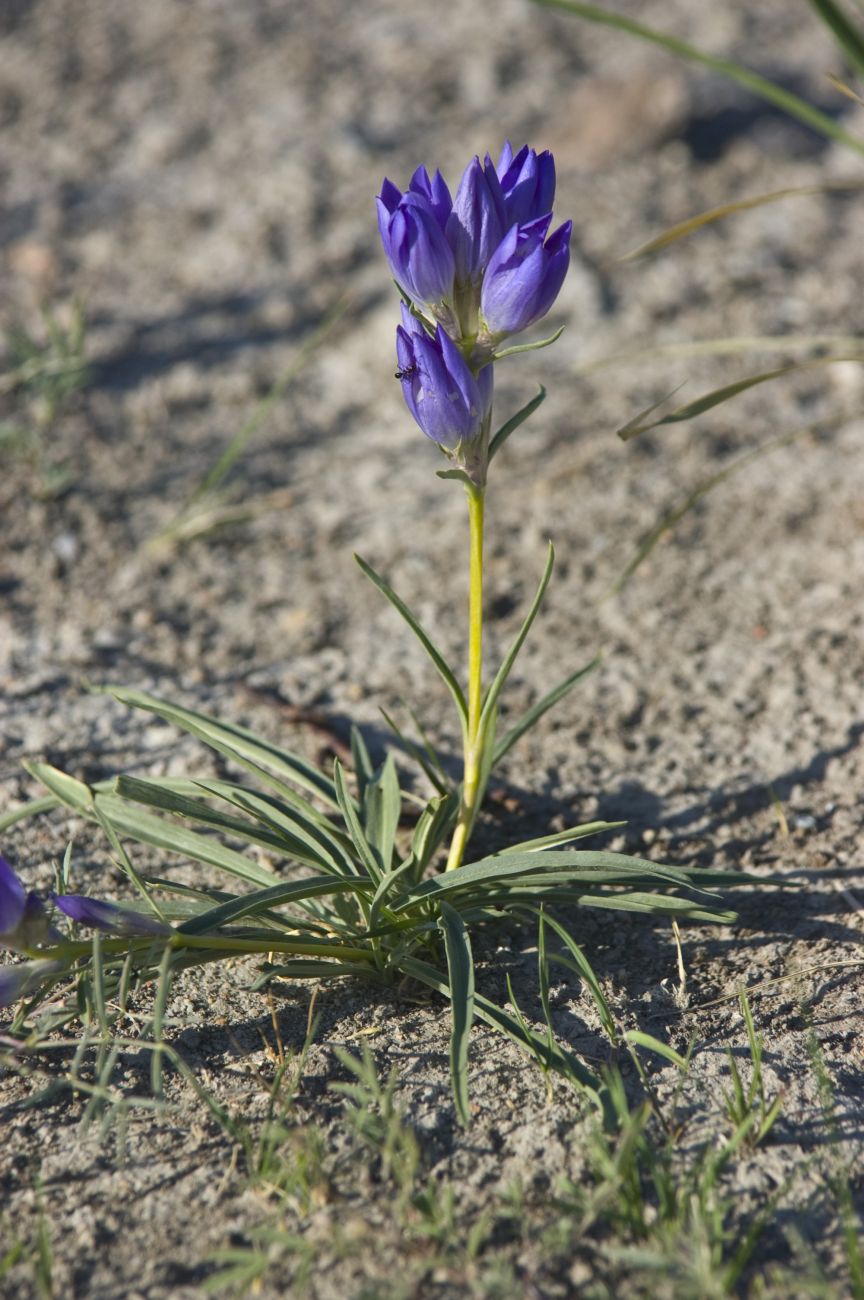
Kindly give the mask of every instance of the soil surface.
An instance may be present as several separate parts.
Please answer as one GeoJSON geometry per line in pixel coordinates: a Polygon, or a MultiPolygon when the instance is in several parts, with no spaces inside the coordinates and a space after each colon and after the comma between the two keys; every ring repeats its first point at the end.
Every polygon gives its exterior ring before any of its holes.
{"type": "MultiPolygon", "coordinates": [[[[725,81],[630,39],[518,0],[341,2],[12,0],[0,11],[0,322],[42,336],[41,303],[67,322],[76,298],[86,304],[90,386],[66,399],[42,434],[41,464],[9,445],[0,482],[0,769],[3,810],[39,792],[20,762],[45,759],[80,777],[214,771],[210,755],[163,725],[87,691],[88,683],[124,683],[242,722],[316,759],[342,752],[353,720],[380,757],[388,738],[379,710],[409,700],[447,752],[457,753],[457,729],[437,680],[403,625],[353,566],[355,549],[390,579],[457,662],[462,653],[466,596],[464,495],[406,413],[393,372],[397,301],[378,245],[373,200],[384,174],[402,185],[421,160],[455,182],[471,154],[526,141],[555,151],[559,180],[556,213],[574,218],[574,266],[547,324],[568,327],[555,347],[500,363],[496,406],[504,419],[544,383],[549,398],[496,459],[489,493],[489,655],[501,655],[531,598],[551,537],[559,556],[550,596],[509,689],[513,712],[602,648],[603,666],[509,755],[478,836],[493,847],[595,816],[628,823],[608,845],[670,861],[779,876],[799,888],[729,893],[737,924],[684,930],[688,998],[678,998],[675,947],[667,925],[605,912],[561,914],[594,963],[620,1022],[696,1053],[678,1105],[688,1120],[684,1145],[714,1141],[731,1047],[747,1062],[736,989],[780,979],[752,997],[769,1093],[785,1092],[772,1138],[735,1164],[736,1232],[770,1193],[786,1199],[747,1276],[790,1262],[793,1240],[834,1279],[843,1274],[836,1210],[819,1191],[827,1125],[814,1065],[814,1041],[833,1085],[834,1155],[854,1168],[849,1187],[862,1206],[862,925],[864,921],[864,624],[864,378],[859,364],[814,367],[749,392],[701,418],[621,443],[614,430],[685,383],[675,402],[804,354],[791,336],[860,336],[864,323],[861,197],[821,193],[751,210],[640,262],[617,260],[664,227],[711,206],[771,190],[861,177],[861,157],[802,128],[725,81]],[[248,440],[208,529],[154,544],[309,338],[347,294],[343,314],[248,440]],[[602,599],[660,516],[745,451],[808,428],[722,482],[676,525],[620,594],[602,599]],[[728,336],[776,340],[720,357],[670,348],[728,336]],[[617,353],[662,350],[601,365],[617,353]]],[[[307,1253],[275,1254],[258,1293],[325,1296],[606,1294],[599,1264],[524,1237],[499,1285],[481,1265],[508,1247],[505,1229],[462,1269],[426,1271],[395,1219],[386,1183],[346,1136],[337,1047],[370,1048],[382,1080],[392,1067],[426,1175],[458,1187],[461,1221],[472,1224],[517,1181],[540,1214],[561,1179],[583,1176],[586,1126],[578,1097],[561,1085],[550,1099],[537,1066],[484,1027],[471,1037],[472,1129],[459,1130],[448,1088],[447,1009],[437,1001],[334,984],[318,988],[316,1034],[297,1084],[296,1122],[318,1128],[342,1181],[296,1218],[307,1253]]],[[[131,1110],[123,1134],[79,1127],[86,1102],[67,1093],[29,1109],[41,1086],[23,1058],[0,1079],[0,1254],[49,1222],[56,1296],[199,1297],[218,1251],[246,1245],[274,1208],[246,1177],[243,1155],[188,1084],[169,1074],[167,1111],[131,1110]]],[[[254,1128],[264,1114],[278,1041],[295,1053],[305,1040],[311,987],[289,986],[273,999],[249,991],[253,966],[185,973],[171,1001],[172,1037],[202,1085],[254,1128]]],[[[782,80],[854,131],[864,116],[828,84],[839,57],[806,6],[646,0],[637,17],[782,80]]],[[[29,885],[47,888],[70,836],[79,887],[97,893],[123,889],[105,842],[81,823],[57,815],[16,825],[1,848],[29,885]]],[[[515,929],[480,950],[479,987],[504,1003],[508,972],[528,1017],[537,1019],[535,934],[515,929]]],[[[560,1038],[595,1063],[607,1055],[588,992],[562,966],[551,991],[560,1038]]],[[[36,424],[39,403],[20,391],[1,397],[7,424],[36,424]]],[[[146,1097],[148,1061],[131,1052],[119,1072],[131,1092],[146,1097]]],[[[5,1279],[10,1297],[39,1293],[25,1257],[5,1279]]],[[[658,1097],[671,1093],[678,1071],[648,1055],[658,1097]]],[[[166,870],[156,855],[135,850],[140,865],[166,870]]]]}

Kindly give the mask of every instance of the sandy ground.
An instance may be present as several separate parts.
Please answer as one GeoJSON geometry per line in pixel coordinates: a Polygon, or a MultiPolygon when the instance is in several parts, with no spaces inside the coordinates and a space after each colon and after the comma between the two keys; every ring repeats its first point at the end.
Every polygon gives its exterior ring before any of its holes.
{"type": "MultiPolygon", "coordinates": [[[[449,654],[461,654],[466,587],[464,499],[404,410],[393,373],[396,301],[377,242],[372,201],[384,174],[402,183],[421,160],[455,180],[470,154],[526,140],[556,152],[559,214],[575,219],[575,265],[549,323],[568,327],[555,348],[501,364],[497,408],[506,416],[544,382],[550,397],[496,462],[489,501],[490,650],[505,646],[534,587],[551,536],[561,557],[549,601],[512,686],[513,710],[602,647],[604,666],[512,755],[481,836],[496,844],[578,818],[627,818],[614,844],[679,862],[781,874],[803,890],[738,893],[736,927],[685,933],[691,1008],[676,1006],[674,948],[665,926],[597,913],[566,918],[600,972],[622,1022],[697,1050],[685,1101],[695,1114],[726,1074],[725,1046],[746,1043],[734,1001],[700,1011],[700,1004],[771,977],[794,976],[754,1003],[770,1085],[787,1093],[773,1141],[737,1166],[740,1211],[799,1171],[785,1220],[837,1267],[831,1208],[809,1198],[824,1128],[811,1063],[814,1034],[835,1087],[835,1120],[849,1158],[862,1145],[861,969],[828,966],[860,956],[864,867],[861,573],[864,569],[861,366],[818,367],[748,394],[700,420],[621,445],[614,429],[683,382],[687,397],[801,353],[762,349],[740,358],[657,356],[595,367],[614,353],[728,336],[861,335],[864,259],[859,198],[818,195],[752,211],[641,263],[615,259],[670,223],[715,204],[772,189],[861,176],[860,158],[812,135],[722,81],[633,42],[514,0],[461,4],[260,0],[129,5],[91,0],[19,0],[0,13],[0,319],[38,331],[40,301],[64,315],[77,295],[86,303],[93,385],[67,402],[45,438],[48,462],[69,466],[69,489],[47,500],[26,460],[8,454],[0,483],[0,760],[3,808],[36,791],[20,760],[46,759],[90,780],[118,771],[208,771],[209,758],[162,726],[86,692],[86,682],[125,682],[242,721],[315,757],[344,741],[352,719],[379,753],[386,739],[379,711],[409,697],[444,745],[457,740],[437,682],[389,608],[358,578],[350,552],[361,551],[414,604],[449,654]],[[150,546],[327,312],[348,294],[346,313],[254,436],[230,480],[240,521],[170,550],[150,546]],[[720,485],[669,536],[620,596],[598,603],[658,516],[739,453],[807,425],[813,429],[720,485]]],[[[243,1242],[266,1211],[231,1167],[231,1147],[187,1088],[172,1082],[173,1112],[130,1119],[125,1162],[115,1136],[80,1135],[78,1101],[23,1109],[33,1086],[12,1071],[0,1082],[2,1231],[29,1234],[40,1198],[52,1225],[56,1295],[197,1297],[214,1251],[243,1242]]],[[[332,1049],[369,1042],[383,1075],[393,1065],[429,1171],[460,1185],[468,1215],[519,1176],[541,1201],[556,1177],[582,1169],[577,1100],[563,1092],[550,1103],[534,1066],[482,1028],[471,1046],[474,1128],[460,1136],[447,1091],[447,1018],[441,1005],[323,987],[318,1031],[299,1090],[299,1111],[339,1149],[341,1104],[328,1085],[345,1074],[332,1049]]],[[[826,84],[838,58],[803,7],[649,0],[637,16],[782,79],[855,127],[857,111],[826,84]]],[[[260,1116],[273,1066],[260,1035],[273,1037],[270,1010],[243,970],[185,975],[172,1004],[177,1039],[204,1084],[242,1116],[260,1116]]],[[[381,1192],[358,1177],[355,1197],[319,1207],[307,1222],[324,1260],[308,1284],[316,1295],[389,1296],[402,1259],[381,1192]],[[351,1223],[373,1252],[361,1263],[326,1256],[333,1225],[351,1223]]],[[[1,848],[29,882],[46,885],[71,829],[58,817],[14,828],[1,848]]],[[[486,955],[480,986],[504,1001],[504,970],[533,998],[534,936],[514,933],[486,955]]],[[[563,974],[553,993],[559,1034],[591,1059],[603,1051],[586,994],[563,974]]],[[[586,1282],[572,1261],[549,1268],[529,1243],[518,1259],[521,1294],[568,1295],[586,1282]]],[[[78,879],[96,892],[117,885],[104,844],[74,826],[78,879]]],[[[303,1041],[310,990],[299,987],[276,1005],[279,1034],[294,1049],[303,1041]]],[[[788,1239],[770,1232],[759,1265],[789,1261],[788,1239]]],[[[261,1294],[300,1293],[287,1264],[261,1294]]],[[[11,1295],[32,1294],[33,1276],[23,1265],[10,1275],[11,1295]]],[[[465,1294],[466,1280],[442,1277],[427,1294],[465,1294]]],[[[33,415],[8,396],[4,419],[33,415]]]]}

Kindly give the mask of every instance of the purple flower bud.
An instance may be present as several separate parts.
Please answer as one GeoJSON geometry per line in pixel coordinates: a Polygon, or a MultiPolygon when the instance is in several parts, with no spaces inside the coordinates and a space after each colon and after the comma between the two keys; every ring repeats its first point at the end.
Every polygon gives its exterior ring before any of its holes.
{"type": "Polygon", "coordinates": [[[497,168],[504,199],[508,228],[514,224],[525,225],[551,212],[553,206],[556,182],[554,159],[548,150],[538,154],[526,145],[514,156],[509,142],[505,142],[497,168]]]}
{"type": "Polygon", "coordinates": [[[418,320],[403,306],[403,324],[397,328],[397,356],[404,397],[411,413],[426,436],[445,448],[454,449],[459,443],[473,440],[478,434],[491,406],[492,394],[492,366],[486,366],[479,380],[475,378],[456,345],[439,325],[431,338],[418,320]]]}
{"type": "Polygon", "coordinates": [[[483,166],[476,156],[466,169],[461,179],[446,230],[448,240],[454,252],[457,284],[464,284],[479,281],[491,257],[507,230],[507,221],[504,198],[498,176],[492,163],[488,158],[483,166]]]}
{"type": "Polygon", "coordinates": [[[551,214],[524,225],[512,227],[496,250],[487,268],[482,289],[480,310],[490,333],[496,336],[517,333],[525,329],[547,313],[558,294],[569,266],[569,244],[573,222],[567,221],[543,243],[551,221],[551,214]]]}
{"type": "Polygon", "coordinates": [[[424,169],[419,168],[411,183],[421,185],[421,192],[410,190],[403,195],[389,180],[385,179],[377,202],[379,230],[385,254],[396,282],[414,302],[432,305],[440,302],[452,293],[454,274],[454,257],[444,233],[441,217],[446,218],[446,201],[450,199],[445,186],[437,172],[435,181],[430,181],[424,169]]]}
{"type": "Polygon", "coordinates": [[[172,933],[171,928],[149,915],[114,904],[80,895],[55,896],[54,900],[62,912],[78,923],[124,937],[166,936],[172,933]]]}
{"type": "Polygon", "coordinates": [[[0,967],[0,1007],[7,1007],[12,1005],[41,983],[45,978],[64,969],[64,962],[49,960],[37,960],[0,967]]]}

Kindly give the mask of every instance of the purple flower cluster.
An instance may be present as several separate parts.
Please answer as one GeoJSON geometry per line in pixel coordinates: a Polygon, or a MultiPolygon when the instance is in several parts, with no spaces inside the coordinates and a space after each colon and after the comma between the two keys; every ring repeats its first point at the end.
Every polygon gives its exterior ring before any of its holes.
{"type": "MultiPolygon", "coordinates": [[[[44,904],[35,893],[27,891],[10,865],[0,856],[0,947],[17,953],[62,943],[62,936],[49,922],[44,904]]],[[[53,895],[53,900],[60,911],[78,923],[122,937],[167,936],[172,930],[152,917],[128,908],[79,895],[53,895]]],[[[11,1005],[49,974],[66,968],[64,961],[40,960],[0,968],[0,1007],[11,1005]]]]}
{"type": "Polygon", "coordinates": [[[555,186],[555,163],[549,151],[537,153],[526,145],[515,154],[506,142],[496,167],[488,155],[482,164],[476,156],[463,173],[454,199],[439,171],[431,177],[423,165],[416,170],[404,193],[386,178],[377,201],[379,230],[390,269],[409,306],[403,307],[403,323],[397,330],[398,377],[411,413],[425,434],[451,454],[488,428],[492,394],[492,367],[500,341],[529,327],[549,312],[567,273],[572,222],[566,222],[550,234],[555,186]]]}

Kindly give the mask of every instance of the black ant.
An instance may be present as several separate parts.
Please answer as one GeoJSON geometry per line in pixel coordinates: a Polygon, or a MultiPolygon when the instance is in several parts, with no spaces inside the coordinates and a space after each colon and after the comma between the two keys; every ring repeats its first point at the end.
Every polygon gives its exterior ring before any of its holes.
{"type": "Polygon", "coordinates": [[[416,364],[411,364],[404,368],[397,369],[394,375],[395,378],[401,380],[409,378],[416,374],[418,368],[416,364]]]}

